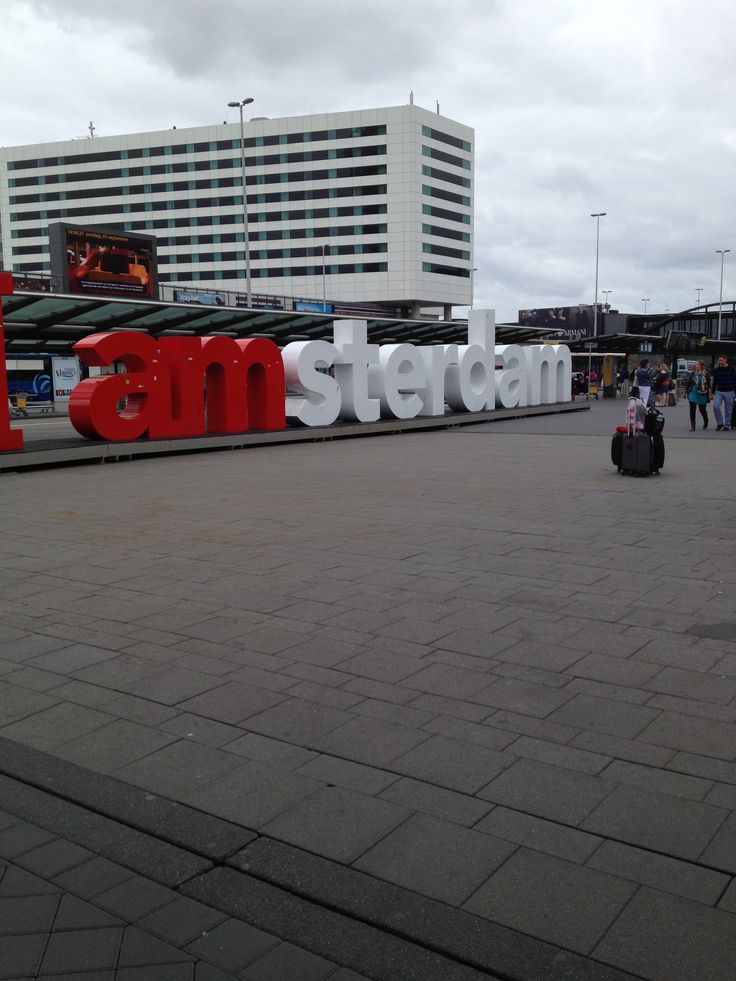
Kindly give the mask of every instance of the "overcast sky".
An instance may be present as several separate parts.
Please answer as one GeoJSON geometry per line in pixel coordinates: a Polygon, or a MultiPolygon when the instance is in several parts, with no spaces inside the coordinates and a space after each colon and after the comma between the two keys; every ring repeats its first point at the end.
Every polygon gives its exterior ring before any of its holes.
{"type": "Polygon", "coordinates": [[[695,306],[696,288],[703,287],[701,302],[718,302],[721,260],[715,249],[734,248],[725,261],[723,299],[736,299],[736,4],[729,0],[333,0],[157,0],[125,6],[103,0],[2,0],[0,144],[10,146],[84,136],[91,119],[99,136],[236,121],[237,111],[224,109],[228,101],[253,95],[253,114],[274,117],[405,104],[413,90],[416,103],[474,127],[476,133],[475,304],[496,309],[498,322],[513,321],[521,308],[594,302],[596,212],[607,212],[600,225],[600,291],[609,290],[613,309],[641,313],[645,296],[651,313],[695,306]]]}

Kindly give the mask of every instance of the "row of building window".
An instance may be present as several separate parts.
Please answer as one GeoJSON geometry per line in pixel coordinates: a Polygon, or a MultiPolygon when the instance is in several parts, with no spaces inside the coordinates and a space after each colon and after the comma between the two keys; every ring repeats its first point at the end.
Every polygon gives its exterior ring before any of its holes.
{"type": "MultiPolygon", "coordinates": [[[[88,199],[92,197],[102,197],[129,196],[139,194],[168,193],[226,187],[242,187],[242,176],[196,181],[176,181],[153,184],[128,185],[121,188],[116,186],[63,191],[55,191],[11,196],[10,205],[65,200],[88,199]]],[[[250,186],[256,185],[365,177],[385,175],[387,171],[386,165],[372,165],[374,166],[334,168],[328,170],[289,172],[255,175],[249,182],[250,186]]]]}
{"type": "Polygon", "coordinates": [[[470,278],[470,270],[468,269],[453,267],[431,263],[423,262],[422,267],[422,271],[436,274],[453,276],[463,278],[470,278]]]}
{"type": "Polygon", "coordinates": [[[470,179],[462,176],[453,174],[434,168],[422,165],[422,174],[431,178],[455,184],[467,188],[471,188],[471,183],[470,179]]]}
{"type": "MultiPolygon", "coordinates": [[[[333,188],[317,188],[248,195],[248,204],[256,204],[377,195],[386,193],[386,184],[333,188]]],[[[124,204],[122,209],[115,209],[117,213],[131,213],[139,211],[159,211],[174,210],[178,207],[186,208],[199,207],[221,207],[242,204],[242,196],[190,200],[147,202],[124,204]]],[[[19,222],[109,215],[112,209],[108,206],[89,206],[84,208],[49,209],[44,211],[29,211],[12,213],[10,217],[11,222],[19,222]]],[[[242,214],[232,219],[242,222],[242,214]]]]}
{"type": "Polygon", "coordinates": [[[422,150],[423,155],[469,170],[471,169],[471,163],[469,159],[457,157],[456,155],[450,154],[435,147],[423,145],[422,150]]]}
{"type": "Polygon", "coordinates": [[[460,213],[452,212],[432,205],[422,204],[422,214],[434,217],[457,222],[470,225],[471,219],[469,215],[460,213]]]}
{"type": "MultiPolygon", "coordinates": [[[[159,254],[158,259],[160,265],[199,265],[216,262],[245,262],[245,251],[220,252],[176,254],[159,254]]],[[[254,261],[263,261],[272,259],[322,257],[322,247],[305,247],[299,248],[249,250],[249,258],[254,261]]],[[[325,259],[336,256],[384,253],[388,251],[386,243],[367,243],[350,245],[330,246],[330,250],[325,252],[325,259]]]]}
{"type": "MultiPolygon", "coordinates": [[[[8,161],[8,170],[19,170],[103,162],[107,161],[146,158],[186,153],[213,152],[220,150],[233,150],[242,148],[240,138],[226,140],[104,151],[44,158],[8,161]]],[[[282,145],[344,139],[356,139],[386,135],[386,125],[355,127],[254,137],[248,137],[243,141],[245,148],[282,145]]]]}
{"type": "Polygon", "coordinates": [[[446,228],[429,224],[422,224],[422,230],[423,234],[454,239],[459,241],[470,242],[470,234],[453,229],[446,228]]]}
{"type": "Polygon", "coordinates": [[[427,185],[422,185],[422,193],[425,195],[438,198],[468,207],[472,205],[469,197],[452,192],[439,188],[427,185]]]}
{"type": "Polygon", "coordinates": [[[422,135],[433,140],[445,143],[468,152],[472,152],[472,148],[470,143],[457,137],[449,135],[428,126],[422,126],[422,135]]]}
{"type": "MultiPolygon", "coordinates": [[[[263,279],[308,276],[323,276],[322,263],[311,266],[259,268],[251,270],[251,279],[263,279]]],[[[174,283],[189,283],[203,281],[237,279],[243,279],[242,271],[234,270],[214,270],[209,272],[198,272],[166,273],[164,281],[174,283]]],[[[347,264],[326,266],[324,272],[331,275],[373,273],[388,272],[388,262],[376,262],[374,263],[351,263],[347,264]]]]}
{"type": "Polygon", "coordinates": [[[470,257],[469,251],[456,249],[431,243],[423,243],[423,253],[441,255],[446,257],[469,261],[470,257]]]}
{"type": "MultiPolygon", "coordinates": [[[[71,172],[15,178],[9,178],[8,185],[13,188],[63,183],[86,182],[93,180],[115,180],[141,176],[227,169],[238,169],[242,167],[241,157],[233,157],[125,168],[89,171],[78,173],[71,172]]],[[[280,165],[321,160],[355,158],[384,155],[387,149],[385,143],[366,146],[337,148],[281,154],[270,154],[245,157],[246,167],[280,165]]]]}

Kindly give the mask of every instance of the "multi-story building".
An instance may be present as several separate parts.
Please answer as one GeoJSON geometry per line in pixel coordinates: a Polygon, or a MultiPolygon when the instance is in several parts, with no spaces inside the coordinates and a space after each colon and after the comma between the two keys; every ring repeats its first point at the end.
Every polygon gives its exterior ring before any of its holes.
{"type": "MultiPolygon", "coordinates": [[[[278,119],[254,118],[245,123],[244,135],[248,238],[252,293],[319,299],[323,296],[344,302],[382,305],[408,317],[436,307],[449,319],[452,306],[470,303],[473,262],[473,129],[412,104],[403,106],[278,119]]],[[[240,291],[245,289],[244,218],[240,126],[236,123],[0,149],[0,222],[5,269],[30,276],[51,272],[47,224],[58,221],[144,232],[158,237],[159,283],[183,287],[240,291]]]]}

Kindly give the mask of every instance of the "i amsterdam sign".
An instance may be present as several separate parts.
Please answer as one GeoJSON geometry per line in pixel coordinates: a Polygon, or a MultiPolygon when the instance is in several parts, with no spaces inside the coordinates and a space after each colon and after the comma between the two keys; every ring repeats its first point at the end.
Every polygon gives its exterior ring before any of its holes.
{"type": "MultiPolygon", "coordinates": [[[[495,345],[495,323],[492,311],[472,311],[469,319],[467,344],[417,346],[410,344],[368,344],[365,320],[335,321],[333,339],[289,343],[282,349],[266,338],[236,340],[222,336],[155,338],[135,331],[93,334],[74,345],[75,354],[88,366],[106,367],[120,362],[126,371],[87,378],[71,390],[68,418],[84,437],[114,442],[284,429],[287,425],[327,426],[339,420],[368,423],[383,418],[411,419],[420,416],[443,416],[446,403],[453,412],[471,412],[566,401],[570,398],[571,360],[569,349],[561,345],[495,345]]],[[[23,449],[23,430],[10,428],[5,360],[0,358],[0,450],[23,449]]],[[[13,293],[11,274],[0,273],[0,296],[13,293]]],[[[0,343],[4,352],[4,335],[0,314],[0,343]]]]}

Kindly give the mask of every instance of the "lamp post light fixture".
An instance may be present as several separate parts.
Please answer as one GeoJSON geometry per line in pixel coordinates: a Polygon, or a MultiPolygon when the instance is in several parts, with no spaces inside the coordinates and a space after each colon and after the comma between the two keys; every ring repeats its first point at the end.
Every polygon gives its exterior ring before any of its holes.
{"type": "Polygon", "coordinates": [[[589,379],[592,365],[592,344],[597,338],[598,310],[598,286],[599,264],[599,241],[600,219],[608,214],[604,212],[602,213],[593,213],[589,216],[596,218],[596,248],[595,271],[595,287],[594,310],[593,339],[589,344],[588,377],[589,379]]]}
{"type": "Polygon", "coordinates": [[[717,339],[720,344],[721,338],[722,310],[723,280],[725,254],[730,252],[730,249],[721,250],[716,250],[716,254],[721,254],[720,290],[719,295],[719,311],[718,316],[717,339]]]}
{"type": "Polygon", "coordinates": [[[700,306],[700,295],[704,290],[704,288],[696,288],[695,287],[694,292],[696,292],[697,298],[697,306],[700,306]]]}
{"type": "Polygon", "coordinates": [[[251,104],[254,100],[251,96],[241,100],[228,102],[228,108],[239,108],[242,187],[243,211],[245,258],[246,288],[246,306],[250,309],[252,300],[251,283],[250,256],[248,222],[246,178],[244,133],[243,106],[251,104]]]}
{"type": "Polygon", "coordinates": [[[478,269],[478,267],[473,267],[470,271],[470,309],[472,310],[474,302],[474,274],[478,269]]]}
{"type": "Polygon", "coordinates": [[[605,297],[604,306],[606,309],[609,307],[609,303],[608,298],[612,290],[603,290],[601,291],[605,297]]]}
{"type": "Polygon", "coordinates": [[[324,242],[321,247],[322,255],[322,269],[323,301],[323,312],[326,312],[326,275],[325,258],[326,250],[330,250],[330,245],[324,242]]]}
{"type": "Polygon", "coordinates": [[[642,301],[644,305],[644,315],[646,315],[647,311],[647,305],[650,301],[650,298],[642,298],[642,301]]]}

